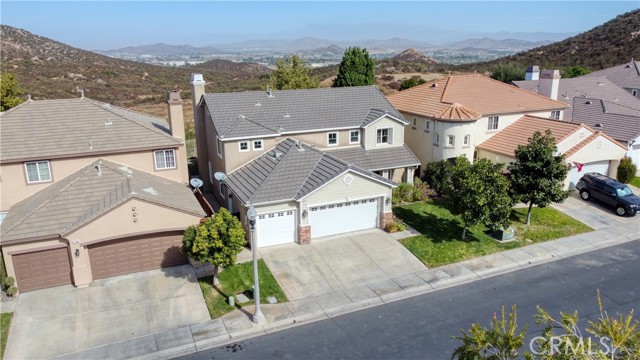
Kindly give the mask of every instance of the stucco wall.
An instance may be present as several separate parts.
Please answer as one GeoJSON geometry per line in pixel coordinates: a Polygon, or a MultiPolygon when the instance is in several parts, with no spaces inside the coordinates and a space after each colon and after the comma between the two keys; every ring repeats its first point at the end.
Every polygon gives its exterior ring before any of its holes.
{"type": "MultiPolygon", "coordinates": [[[[608,160],[612,160],[616,161],[622,158],[626,152],[622,147],[618,146],[603,136],[599,136],[574,154],[565,159],[570,162],[587,163],[608,160]]],[[[610,175],[612,170],[614,169],[610,169],[610,175]]]]}
{"type": "Polygon", "coordinates": [[[402,146],[404,143],[404,125],[387,117],[385,117],[367,126],[364,130],[364,147],[367,149],[376,149],[384,147],[397,146],[402,146]],[[392,128],[393,137],[392,144],[377,144],[377,129],[392,128]]]}
{"type": "MultiPolygon", "coordinates": [[[[585,128],[580,128],[579,130],[571,134],[557,144],[558,151],[561,153],[564,153],[594,133],[585,128]]],[[[556,138],[556,141],[561,140],[556,138]]]]}

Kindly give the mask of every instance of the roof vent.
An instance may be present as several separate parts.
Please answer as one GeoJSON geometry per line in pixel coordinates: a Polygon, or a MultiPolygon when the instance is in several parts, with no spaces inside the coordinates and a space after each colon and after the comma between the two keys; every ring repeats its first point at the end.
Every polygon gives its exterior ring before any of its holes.
{"type": "Polygon", "coordinates": [[[89,140],[89,149],[92,150],[93,150],[93,147],[92,140],[89,140]]]}
{"type": "Polygon", "coordinates": [[[597,85],[601,86],[605,84],[604,83],[599,81],[598,80],[597,85]]]}
{"type": "Polygon", "coordinates": [[[113,123],[110,118],[107,118],[106,122],[105,120],[105,125],[112,125],[113,123]]]}
{"type": "Polygon", "coordinates": [[[603,124],[602,123],[598,123],[593,126],[596,128],[602,128],[603,126],[603,124]]]}
{"type": "Polygon", "coordinates": [[[28,94],[27,97],[27,102],[32,102],[33,101],[30,94],[28,94]]]}
{"type": "Polygon", "coordinates": [[[628,64],[624,67],[627,68],[631,68],[631,66],[632,65],[628,64]]]}
{"type": "Polygon", "coordinates": [[[258,102],[254,105],[257,107],[261,106],[263,105],[259,102],[258,102]]]}
{"type": "Polygon", "coordinates": [[[267,85],[267,94],[269,98],[274,97],[274,96],[271,89],[269,85],[267,85]]]}
{"type": "Polygon", "coordinates": [[[102,161],[100,160],[97,165],[96,168],[98,172],[99,177],[101,174],[102,176],[102,171],[101,167],[102,165],[102,161]]]}
{"type": "Polygon", "coordinates": [[[132,170],[130,169],[126,166],[123,166],[118,169],[120,170],[127,173],[128,175],[132,175],[132,170]]]}
{"type": "Polygon", "coordinates": [[[290,114],[286,113],[284,114],[284,118],[289,118],[290,116],[290,114]]]}
{"type": "Polygon", "coordinates": [[[111,104],[107,103],[103,105],[103,107],[108,109],[111,108],[111,104]]]}
{"type": "Polygon", "coordinates": [[[304,147],[303,149],[302,144],[299,140],[295,140],[295,144],[298,149],[298,151],[304,151],[304,147]]]}
{"type": "Polygon", "coordinates": [[[245,116],[241,114],[241,116],[240,114],[238,118],[244,120],[245,118],[245,116]]]}
{"type": "Polygon", "coordinates": [[[437,83],[433,83],[431,86],[431,88],[437,88],[438,86],[438,84],[437,83]]]}
{"type": "Polygon", "coordinates": [[[590,105],[593,104],[593,102],[589,100],[584,103],[590,105]]]}
{"type": "Polygon", "coordinates": [[[158,195],[158,191],[153,188],[154,187],[148,187],[141,190],[152,195],[156,196],[158,195]]]}

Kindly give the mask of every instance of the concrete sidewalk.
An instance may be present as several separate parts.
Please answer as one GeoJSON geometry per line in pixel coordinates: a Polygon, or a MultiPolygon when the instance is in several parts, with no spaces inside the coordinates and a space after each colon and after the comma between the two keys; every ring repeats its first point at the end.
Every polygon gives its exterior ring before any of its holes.
{"type": "MultiPolygon", "coordinates": [[[[248,338],[275,332],[288,328],[403,299],[509,272],[631,241],[640,238],[640,227],[636,220],[587,233],[510,250],[440,267],[423,270],[403,276],[309,297],[282,304],[266,305],[262,307],[269,323],[262,326],[254,325],[250,320],[250,314],[254,312],[252,307],[246,307],[228,314],[220,318],[155,334],[145,336],[59,357],[75,359],[119,358],[155,359],[170,358],[207,349],[248,338]]],[[[412,235],[410,231],[403,235],[412,235]]]]}

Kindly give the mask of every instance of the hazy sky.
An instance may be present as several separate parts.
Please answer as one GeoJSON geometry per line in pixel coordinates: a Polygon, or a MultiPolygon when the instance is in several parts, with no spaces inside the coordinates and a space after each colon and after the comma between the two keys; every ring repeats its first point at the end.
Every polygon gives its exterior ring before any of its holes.
{"type": "Polygon", "coordinates": [[[108,1],[38,2],[1,0],[1,23],[21,28],[83,49],[105,49],[162,42],[173,44],[190,44],[198,46],[254,39],[292,39],[311,36],[333,40],[358,40],[370,38],[380,39],[398,36],[420,41],[443,42],[446,36],[465,37],[468,33],[525,32],[574,33],[588,30],[621,14],[638,8],[639,0],[619,1],[423,1],[398,2],[394,1],[294,1],[290,2],[270,1],[197,1],[193,2],[175,1],[108,1]]]}

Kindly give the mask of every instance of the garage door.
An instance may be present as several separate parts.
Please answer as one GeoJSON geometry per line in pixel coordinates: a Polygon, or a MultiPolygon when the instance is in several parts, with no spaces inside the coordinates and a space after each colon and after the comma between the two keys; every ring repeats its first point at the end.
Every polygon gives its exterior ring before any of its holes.
{"type": "Polygon", "coordinates": [[[47,288],[64,285],[72,284],[72,274],[68,251],[67,247],[15,255],[12,256],[18,286],[20,291],[24,292],[47,288]]]}
{"type": "Polygon", "coordinates": [[[290,210],[259,215],[256,224],[257,243],[259,248],[269,246],[295,242],[296,228],[295,215],[295,211],[290,210]]]}
{"type": "Polygon", "coordinates": [[[187,263],[187,257],[179,251],[182,244],[183,232],[174,232],[161,234],[133,237],[100,243],[88,246],[92,272],[94,280],[114,276],[172,266],[179,265],[187,263]]]}
{"type": "Polygon", "coordinates": [[[310,207],[309,210],[309,222],[311,226],[311,237],[313,238],[366,229],[377,228],[378,224],[377,216],[378,214],[378,201],[375,199],[364,200],[310,207]]]}
{"type": "Polygon", "coordinates": [[[608,175],[609,167],[609,161],[600,161],[598,162],[585,163],[580,171],[578,169],[574,164],[571,170],[570,184],[570,188],[574,188],[577,183],[581,177],[585,174],[590,172],[594,172],[599,173],[604,175],[608,175]]]}

